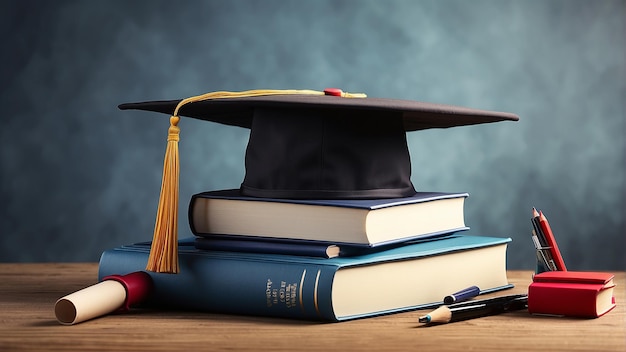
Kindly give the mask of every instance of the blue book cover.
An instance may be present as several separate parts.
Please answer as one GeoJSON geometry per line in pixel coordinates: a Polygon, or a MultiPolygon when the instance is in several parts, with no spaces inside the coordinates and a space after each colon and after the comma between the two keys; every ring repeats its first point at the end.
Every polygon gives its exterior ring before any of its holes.
{"type": "Polygon", "coordinates": [[[366,246],[381,246],[422,237],[432,236],[467,230],[464,218],[464,201],[468,197],[468,193],[419,192],[412,197],[385,199],[363,199],[355,200],[337,199],[331,200],[259,198],[242,196],[238,190],[219,190],[194,194],[190,201],[188,214],[191,230],[196,236],[216,235],[240,237],[316,241],[366,246]]]}
{"type": "MultiPolygon", "coordinates": [[[[421,241],[361,256],[328,258],[302,256],[198,250],[193,239],[180,240],[179,253],[180,274],[163,274],[148,272],[154,281],[154,289],[148,304],[155,307],[166,307],[220,313],[328,321],[340,321],[436,306],[442,303],[444,297],[463,288],[474,285],[487,292],[511,287],[506,277],[506,248],[511,239],[456,234],[432,240],[421,241]]],[[[106,250],[101,257],[99,267],[99,279],[112,274],[124,274],[145,269],[151,244],[147,242],[106,250]]]]}

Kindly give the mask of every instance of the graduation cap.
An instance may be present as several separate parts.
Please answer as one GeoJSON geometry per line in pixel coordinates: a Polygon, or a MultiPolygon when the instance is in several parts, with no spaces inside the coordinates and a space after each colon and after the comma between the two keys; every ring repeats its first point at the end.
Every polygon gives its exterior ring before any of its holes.
{"type": "Polygon", "coordinates": [[[245,176],[240,188],[242,195],[255,197],[327,199],[362,199],[407,197],[416,193],[411,181],[410,157],[406,139],[406,132],[432,128],[444,128],[520,119],[516,114],[429,103],[394,99],[372,98],[331,88],[323,91],[303,90],[255,90],[239,92],[214,92],[179,100],[155,101],[121,104],[120,110],[135,109],[171,114],[162,184],[154,236],[147,270],[162,272],[178,272],[177,256],[178,164],[179,116],[183,116],[251,129],[245,159],[245,176]]]}

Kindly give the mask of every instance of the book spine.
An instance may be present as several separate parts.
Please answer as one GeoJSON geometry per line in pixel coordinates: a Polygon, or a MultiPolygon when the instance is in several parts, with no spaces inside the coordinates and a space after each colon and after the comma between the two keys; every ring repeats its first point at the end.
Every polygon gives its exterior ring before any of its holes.
{"type": "MultiPolygon", "coordinates": [[[[230,314],[253,315],[310,320],[337,321],[332,308],[330,287],[337,267],[326,265],[288,264],[247,260],[233,256],[233,258],[186,254],[179,257],[180,273],[175,275],[148,272],[154,283],[154,290],[149,299],[147,304],[151,306],[230,314]]],[[[144,270],[149,254],[145,251],[112,249],[104,252],[101,256],[98,275],[99,280],[108,275],[117,274],[123,275],[131,272],[144,270]]]]}
{"type": "Polygon", "coordinates": [[[535,314],[564,315],[565,316],[595,318],[599,316],[597,309],[597,298],[600,285],[572,285],[556,283],[534,283],[529,286],[528,295],[528,312],[535,314]]]}

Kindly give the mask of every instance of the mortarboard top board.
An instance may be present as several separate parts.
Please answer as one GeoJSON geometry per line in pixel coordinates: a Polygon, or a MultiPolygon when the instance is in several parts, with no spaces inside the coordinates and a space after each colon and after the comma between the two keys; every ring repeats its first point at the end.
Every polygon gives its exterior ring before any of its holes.
{"type": "MultiPolygon", "coordinates": [[[[334,110],[351,110],[357,112],[369,111],[374,113],[379,112],[382,117],[390,113],[396,113],[402,117],[405,131],[413,131],[434,128],[443,128],[502,121],[507,120],[516,121],[520,118],[512,113],[481,110],[463,107],[414,101],[371,97],[340,99],[336,96],[307,94],[286,94],[282,95],[266,95],[225,98],[214,98],[187,104],[180,108],[179,115],[229,125],[251,128],[255,109],[260,108],[293,109],[315,109],[323,111],[334,110]]],[[[134,109],[172,114],[177,105],[182,100],[167,100],[120,104],[119,108],[123,110],[134,109]]],[[[292,114],[292,118],[302,118],[297,114],[292,114]]]]}
{"type": "MultiPolygon", "coordinates": [[[[408,196],[416,192],[410,184],[410,162],[405,132],[431,128],[441,128],[519,119],[515,114],[404,100],[375,98],[344,98],[336,96],[311,94],[306,90],[304,94],[277,94],[212,98],[183,105],[177,114],[198,119],[252,129],[246,153],[246,174],[241,190],[244,195],[275,198],[388,198],[408,196]]],[[[120,109],[134,109],[173,114],[181,100],[121,104],[120,109]]]]}
{"type": "MultiPolygon", "coordinates": [[[[515,114],[396,99],[369,98],[362,94],[345,93],[338,89],[326,89],[325,91],[293,90],[258,90],[239,92],[215,92],[180,100],[156,101],[122,104],[118,107],[123,110],[131,109],[158,112],[172,115],[160,202],[152,251],[164,250],[154,248],[160,221],[173,226],[172,221],[164,219],[177,214],[167,214],[176,211],[178,202],[178,172],[177,149],[179,115],[229,125],[247,128],[251,130],[245,158],[245,176],[240,188],[243,195],[255,197],[329,199],[362,199],[408,197],[416,193],[410,179],[411,173],[410,157],[406,139],[406,132],[432,128],[444,128],[520,119],[515,114]],[[175,179],[175,190],[165,186],[175,179]]],[[[177,236],[164,235],[169,243],[177,236]]]]}

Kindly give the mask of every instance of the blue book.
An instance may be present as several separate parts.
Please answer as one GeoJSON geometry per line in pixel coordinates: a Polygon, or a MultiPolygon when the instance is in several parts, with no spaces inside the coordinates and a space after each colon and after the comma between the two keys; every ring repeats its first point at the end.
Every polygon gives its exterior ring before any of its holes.
{"type": "MultiPolygon", "coordinates": [[[[149,272],[154,282],[154,290],[147,304],[151,306],[230,314],[265,316],[333,322],[438,306],[446,295],[469,286],[478,286],[482,293],[513,287],[508,282],[506,272],[506,248],[511,239],[454,234],[431,240],[426,240],[360,256],[327,258],[287,255],[198,250],[193,239],[180,240],[179,253],[180,274],[162,274],[149,272]]],[[[107,250],[101,256],[99,267],[99,279],[112,274],[125,274],[145,269],[151,244],[146,242],[107,250]]]]}
{"type": "Polygon", "coordinates": [[[386,199],[341,200],[281,199],[248,197],[240,195],[239,190],[222,190],[199,193],[192,196],[189,206],[189,222],[193,233],[198,236],[219,235],[227,235],[235,237],[243,237],[313,241],[374,247],[425,237],[467,230],[464,219],[464,201],[468,197],[466,193],[420,192],[411,197],[386,199]]]}

